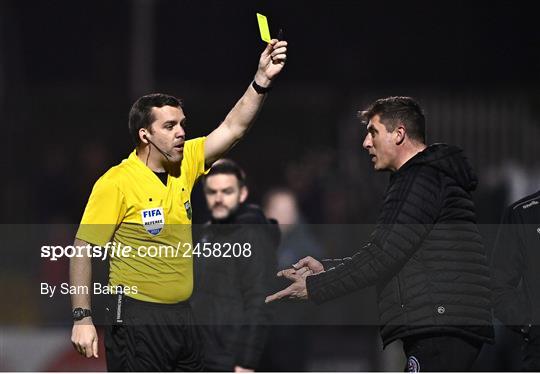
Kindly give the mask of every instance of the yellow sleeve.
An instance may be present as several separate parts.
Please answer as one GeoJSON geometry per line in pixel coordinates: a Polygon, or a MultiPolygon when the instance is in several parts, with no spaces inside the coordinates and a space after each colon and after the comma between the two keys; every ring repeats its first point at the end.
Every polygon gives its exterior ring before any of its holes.
{"type": "Polygon", "coordinates": [[[117,226],[122,222],[126,212],[126,208],[125,199],[123,194],[115,183],[105,176],[103,176],[95,183],[84,212],[76,237],[79,239],[95,245],[103,246],[112,239],[117,226]]]}
{"type": "Polygon", "coordinates": [[[185,142],[184,151],[184,158],[181,165],[182,173],[186,173],[186,179],[190,187],[194,185],[198,178],[210,171],[205,169],[204,145],[207,137],[200,137],[198,138],[192,139],[185,142]]]}

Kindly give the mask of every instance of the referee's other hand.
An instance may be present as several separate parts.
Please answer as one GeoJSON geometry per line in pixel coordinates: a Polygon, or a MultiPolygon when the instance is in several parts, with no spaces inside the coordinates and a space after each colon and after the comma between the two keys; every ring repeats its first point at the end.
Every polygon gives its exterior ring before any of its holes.
{"type": "Polygon", "coordinates": [[[75,321],[72,331],[72,335],[71,340],[74,347],[82,356],[89,358],[93,357],[98,359],[98,339],[97,332],[94,326],[90,317],[87,317],[80,321],[75,321]]]}

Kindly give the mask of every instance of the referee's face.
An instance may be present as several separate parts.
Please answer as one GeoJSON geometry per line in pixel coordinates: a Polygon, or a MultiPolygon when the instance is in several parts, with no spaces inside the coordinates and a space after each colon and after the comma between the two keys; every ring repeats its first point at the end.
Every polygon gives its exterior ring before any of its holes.
{"type": "MultiPolygon", "coordinates": [[[[153,107],[152,112],[154,120],[151,126],[151,136],[148,138],[164,152],[168,154],[169,161],[174,162],[180,162],[183,157],[183,150],[185,139],[185,133],[184,129],[186,118],[181,108],[169,106],[153,107]]],[[[153,154],[157,157],[164,157],[159,151],[153,154]]]]}
{"type": "Polygon", "coordinates": [[[246,186],[240,187],[236,176],[232,174],[216,174],[208,176],[205,180],[204,190],[208,207],[214,220],[225,220],[238,209],[239,205],[245,201],[247,197],[247,190],[246,186]]]}

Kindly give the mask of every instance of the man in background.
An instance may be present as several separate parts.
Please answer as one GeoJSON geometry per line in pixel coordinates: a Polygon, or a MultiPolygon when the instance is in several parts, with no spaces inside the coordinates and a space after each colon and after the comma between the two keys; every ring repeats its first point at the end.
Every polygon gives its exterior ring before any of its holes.
{"type": "Polygon", "coordinates": [[[215,163],[203,180],[203,186],[208,208],[211,213],[211,221],[203,227],[198,245],[201,252],[209,248],[214,252],[212,256],[197,256],[195,260],[196,270],[195,276],[196,290],[193,299],[193,306],[197,321],[200,325],[205,347],[205,369],[209,371],[253,371],[257,369],[267,338],[272,318],[271,309],[264,302],[266,296],[273,288],[275,273],[277,269],[276,252],[280,236],[277,224],[268,220],[258,206],[247,204],[248,190],[245,173],[234,161],[225,159],[215,163]]]}
{"type": "Polygon", "coordinates": [[[263,210],[266,216],[277,220],[282,236],[280,245],[277,252],[278,268],[282,269],[287,267],[294,263],[300,258],[310,255],[318,257],[324,252],[317,240],[309,229],[309,225],[305,222],[299,208],[297,199],[293,191],[287,188],[282,187],[272,189],[263,195],[263,210]]]}

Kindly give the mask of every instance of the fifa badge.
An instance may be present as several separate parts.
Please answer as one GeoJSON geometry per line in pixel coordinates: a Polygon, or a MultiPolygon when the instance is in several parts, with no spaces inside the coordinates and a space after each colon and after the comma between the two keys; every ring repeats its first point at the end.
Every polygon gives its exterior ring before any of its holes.
{"type": "Polygon", "coordinates": [[[164,227],[165,222],[164,216],[164,212],[162,207],[155,208],[145,209],[141,211],[141,216],[143,225],[147,232],[152,235],[158,235],[164,227]]]}

